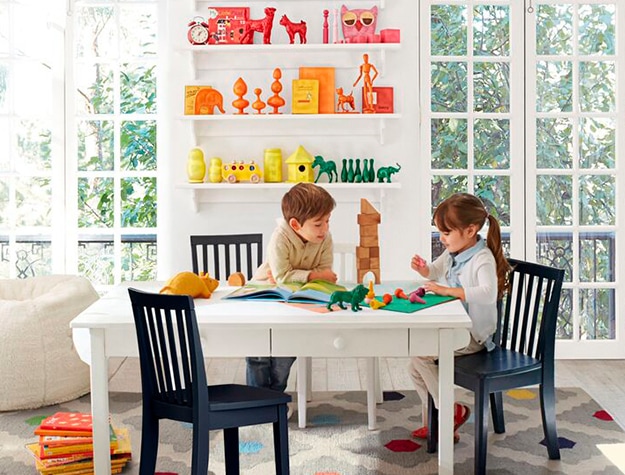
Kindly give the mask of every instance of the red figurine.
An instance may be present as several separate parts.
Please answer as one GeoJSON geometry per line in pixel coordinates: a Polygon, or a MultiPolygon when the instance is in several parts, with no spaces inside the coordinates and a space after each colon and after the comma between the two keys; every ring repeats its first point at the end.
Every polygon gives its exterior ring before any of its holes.
{"type": "Polygon", "coordinates": [[[290,44],[294,44],[296,34],[299,35],[300,44],[306,44],[306,39],[307,27],[306,22],[302,20],[298,23],[293,22],[289,20],[286,14],[281,17],[280,21],[280,25],[284,26],[289,37],[290,44]]]}
{"type": "Polygon", "coordinates": [[[323,43],[328,45],[329,41],[329,26],[328,22],[329,10],[325,9],[323,11],[323,19],[324,17],[323,24],[323,43]]]}
{"type": "Polygon", "coordinates": [[[244,30],[240,43],[243,44],[252,44],[253,42],[254,32],[259,32],[263,33],[263,44],[271,44],[271,35],[274,17],[275,16],[276,8],[270,7],[264,8],[265,17],[261,19],[250,19],[245,23],[244,30]]]}

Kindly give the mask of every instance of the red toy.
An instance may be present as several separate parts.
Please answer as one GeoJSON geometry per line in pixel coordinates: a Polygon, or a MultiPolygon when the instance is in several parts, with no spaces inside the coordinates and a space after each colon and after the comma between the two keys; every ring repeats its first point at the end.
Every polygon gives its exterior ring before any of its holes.
{"type": "Polygon", "coordinates": [[[254,32],[259,32],[263,33],[263,44],[271,44],[271,35],[276,8],[271,7],[267,7],[264,9],[265,17],[261,19],[250,19],[245,24],[245,29],[241,39],[241,44],[252,44],[253,42],[254,32]]]}
{"type": "Polygon", "coordinates": [[[395,297],[408,300],[409,298],[405,293],[403,289],[401,288],[397,288],[394,293],[395,297]]]}
{"type": "Polygon", "coordinates": [[[287,15],[282,15],[280,21],[280,25],[284,26],[289,37],[290,44],[294,44],[295,40],[295,34],[299,35],[300,44],[305,44],[306,40],[307,26],[305,21],[301,21],[298,23],[293,22],[288,19],[287,15]]]}

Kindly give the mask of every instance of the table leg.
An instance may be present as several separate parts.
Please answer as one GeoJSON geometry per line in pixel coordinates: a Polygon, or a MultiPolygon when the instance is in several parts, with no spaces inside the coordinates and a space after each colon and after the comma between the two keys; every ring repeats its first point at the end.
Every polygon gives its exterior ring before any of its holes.
{"type": "Polygon", "coordinates": [[[93,427],[94,467],[96,475],[107,475],[111,473],[109,425],[108,373],[108,362],[105,352],[105,329],[91,328],[90,333],[91,357],[90,375],[91,379],[91,407],[93,427]]]}
{"type": "Polygon", "coordinates": [[[378,386],[376,374],[377,358],[371,357],[366,359],[367,369],[367,399],[368,421],[368,426],[369,430],[375,430],[377,427],[377,408],[376,410],[377,394],[376,387],[378,386]]]}
{"type": "Polygon", "coordinates": [[[298,357],[297,360],[297,398],[298,420],[298,424],[299,428],[306,428],[306,405],[308,390],[307,371],[307,360],[310,358],[298,357]]]}
{"type": "Polygon", "coordinates": [[[453,460],[453,417],[454,395],[454,330],[450,329],[439,329],[439,429],[438,454],[439,474],[453,474],[454,463],[453,460]]]}

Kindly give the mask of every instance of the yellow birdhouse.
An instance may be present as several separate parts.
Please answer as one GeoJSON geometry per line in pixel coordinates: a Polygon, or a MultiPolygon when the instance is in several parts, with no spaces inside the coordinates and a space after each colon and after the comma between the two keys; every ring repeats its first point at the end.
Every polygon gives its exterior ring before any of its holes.
{"type": "Polygon", "coordinates": [[[288,157],[286,161],[288,178],[287,182],[295,183],[304,182],[314,182],[314,171],[312,165],[315,158],[300,145],[295,152],[288,157]]]}

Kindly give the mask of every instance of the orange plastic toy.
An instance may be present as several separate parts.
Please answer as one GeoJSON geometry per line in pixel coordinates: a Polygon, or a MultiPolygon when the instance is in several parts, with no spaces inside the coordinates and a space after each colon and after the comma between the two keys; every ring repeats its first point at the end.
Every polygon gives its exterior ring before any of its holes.
{"type": "Polygon", "coordinates": [[[373,105],[373,83],[378,75],[378,71],[374,65],[369,63],[369,56],[366,52],[363,56],[363,62],[360,67],[360,72],[358,77],[353,86],[357,85],[361,78],[363,79],[363,89],[364,91],[363,98],[362,113],[374,113],[375,111],[373,105]],[[371,71],[375,74],[371,78],[371,71]]]}
{"type": "Polygon", "coordinates": [[[402,288],[397,288],[394,293],[395,297],[408,300],[409,299],[408,294],[407,296],[402,288]]]}
{"type": "Polygon", "coordinates": [[[233,87],[233,91],[237,97],[232,103],[233,107],[238,111],[234,114],[248,114],[243,110],[249,105],[249,101],[243,98],[243,97],[248,91],[247,85],[243,79],[240,76],[235,82],[233,87]]]}
{"type": "Polygon", "coordinates": [[[280,81],[282,74],[280,68],[274,68],[273,75],[274,81],[271,85],[271,89],[274,95],[270,97],[267,101],[268,105],[274,109],[269,114],[280,114],[279,108],[285,106],[285,100],[278,94],[282,91],[283,87],[280,81]]]}

